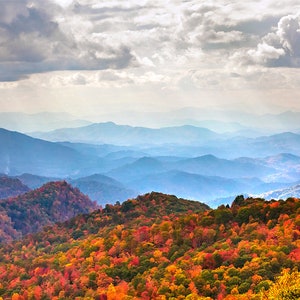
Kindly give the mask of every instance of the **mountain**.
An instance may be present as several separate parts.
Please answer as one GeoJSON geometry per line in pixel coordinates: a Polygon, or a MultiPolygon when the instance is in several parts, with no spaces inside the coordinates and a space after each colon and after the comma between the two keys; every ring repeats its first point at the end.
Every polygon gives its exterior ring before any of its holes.
{"type": "Polygon", "coordinates": [[[173,193],[177,196],[192,199],[199,199],[208,203],[215,198],[236,195],[247,191],[249,186],[236,180],[222,177],[212,176],[206,176],[179,171],[171,171],[160,173],[147,175],[136,179],[128,183],[128,186],[133,187],[138,187],[140,193],[144,193],[148,191],[155,190],[164,193],[173,193]]]}
{"type": "Polygon", "coordinates": [[[300,157],[289,153],[278,153],[280,154],[265,157],[263,158],[248,158],[244,157],[235,160],[240,162],[254,164],[252,165],[262,166],[273,169],[273,172],[270,172],[268,176],[265,177],[266,180],[270,182],[273,181],[273,182],[277,181],[286,182],[293,182],[299,180],[300,176],[300,157]]]}
{"type": "Polygon", "coordinates": [[[210,176],[220,176],[228,178],[248,177],[259,177],[261,178],[267,175],[273,174],[275,171],[272,166],[267,166],[257,165],[256,163],[238,160],[230,160],[218,158],[212,155],[205,155],[200,157],[190,158],[179,161],[172,165],[172,169],[174,169],[186,172],[205,175],[210,176]]]}
{"type": "MultiPolygon", "coordinates": [[[[104,157],[113,153],[124,152],[134,152],[137,150],[136,149],[132,147],[120,146],[108,144],[103,144],[99,145],[82,143],[61,142],[60,142],[56,143],[70,148],[71,148],[84,155],[91,155],[99,157],[104,157]]],[[[145,154],[141,155],[145,157],[145,154]]],[[[128,153],[125,155],[128,156],[128,153]]]]}
{"type": "Polygon", "coordinates": [[[157,193],[151,193],[114,205],[108,205],[104,208],[85,215],[78,216],[64,223],[49,226],[39,233],[31,235],[20,241],[0,247],[1,290],[0,295],[3,299],[27,299],[31,294],[36,299],[143,299],[264,299],[272,299],[271,294],[275,288],[279,289],[277,295],[284,289],[288,299],[299,299],[300,274],[296,270],[299,265],[300,252],[299,241],[299,219],[300,199],[292,198],[282,201],[266,201],[262,199],[237,197],[230,206],[221,206],[213,210],[196,202],[179,199],[174,196],[157,193]],[[277,279],[281,285],[274,285],[277,279]],[[292,275],[288,281],[286,274],[292,275]],[[291,284],[295,287],[289,290],[291,284]]]}
{"type": "Polygon", "coordinates": [[[0,176],[0,199],[6,198],[19,195],[27,192],[31,189],[30,188],[22,183],[19,179],[15,178],[11,178],[7,176],[0,176]]]}
{"type": "Polygon", "coordinates": [[[226,123],[228,124],[232,123],[232,120],[235,120],[235,124],[238,124],[238,126],[244,126],[245,128],[252,129],[263,132],[277,132],[294,131],[300,128],[300,112],[294,111],[287,111],[279,113],[270,114],[260,114],[245,112],[244,104],[242,104],[241,110],[237,109],[236,105],[234,109],[228,109],[224,110],[218,109],[211,109],[213,108],[205,109],[192,107],[188,107],[173,111],[172,116],[173,119],[181,120],[185,120],[187,115],[191,119],[201,122],[209,119],[211,123],[215,120],[217,125],[220,121],[224,123],[224,128],[226,128],[226,123]]]}
{"type": "Polygon", "coordinates": [[[114,169],[107,173],[110,176],[125,183],[127,183],[136,179],[138,179],[144,176],[152,174],[160,173],[166,170],[163,163],[157,159],[156,158],[148,157],[142,157],[129,164],[126,164],[118,168],[114,169]]]}
{"type": "Polygon", "coordinates": [[[82,169],[86,168],[90,165],[94,166],[94,162],[91,162],[90,159],[84,156],[72,149],[64,146],[34,138],[28,136],[17,132],[9,131],[4,129],[0,129],[0,172],[10,175],[18,175],[24,173],[28,173],[50,177],[63,177],[78,173],[82,169]]]}
{"type": "Polygon", "coordinates": [[[129,198],[136,196],[138,194],[135,191],[127,188],[120,182],[114,179],[104,175],[98,174],[94,174],[89,176],[72,180],[70,180],[70,184],[78,188],[90,198],[95,201],[99,204],[104,205],[108,203],[114,203],[117,201],[122,201],[129,198]]]}
{"type": "Polygon", "coordinates": [[[23,183],[31,188],[36,188],[47,182],[61,178],[72,182],[100,204],[117,201],[154,190],[169,193],[174,193],[181,197],[198,198],[208,201],[212,201],[214,196],[219,199],[246,193],[257,194],[286,187],[294,184],[300,179],[300,157],[294,153],[300,150],[300,136],[292,133],[286,133],[253,139],[237,138],[226,141],[209,142],[211,146],[191,146],[169,145],[146,148],[142,150],[138,147],[122,147],[110,145],[97,145],[47,142],[43,140],[32,138],[23,134],[6,130],[0,128],[0,172],[20,179],[23,183]],[[238,152],[240,154],[246,151],[251,156],[231,159],[220,158],[212,154],[197,156],[197,148],[209,151],[211,147],[219,147],[222,154],[238,152]],[[119,182],[110,184],[95,179],[79,180],[94,174],[99,174],[110,177],[119,182]],[[276,152],[275,154],[262,157],[252,156],[258,152],[276,152]],[[175,156],[173,152],[178,153],[182,150],[189,152],[187,157],[175,156]],[[286,153],[279,152],[283,147],[295,152],[286,153]],[[161,152],[171,150],[164,156],[161,152]],[[159,155],[152,155],[156,150],[159,155]]]}
{"type": "Polygon", "coordinates": [[[161,157],[143,157],[138,159],[131,163],[128,163],[107,173],[110,176],[126,183],[147,175],[171,171],[178,171],[195,174],[209,176],[218,176],[226,178],[249,178],[256,177],[263,178],[278,172],[270,165],[258,164],[254,159],[244,160],[240,159],[234,160],[229,160],[218,158],[212,155],[205,155],[198,157],[191,158],[167,157],[169,156],[161,157]]]}
{"type": "Polygon", "coordinates": [[[142,127],[134,127],[126,125],[118,125],[112,122],[105,123],[98,123],[78,128],[71,128],[59,129],[46,133],[41,132],[30,134],[35,137],[51,141],[66,141],[78,143],[105,144],[112,144],[122,146],[145,145],[174,144],[192,144],[194,143],[201,144],[217,138],[222,138],[219,134],[207,129],[188,125],[175,127],[166,127],[157,129],[142,127]]]}
{"type": "Polygon", "coordinates": [[[37,131],[47,131],[54,130],[60,128],[71,128],[89,125],[91,122],[84,120],[80,120],[73,116],[67,113],[57,113],[45,112],[33,114],[27,114],[19,112],[0,112],[0,127],[10,130],[14,131],[18,131],[23,133],[37,131]]]}
{"type": "Polygon", "coordinates": [[[223,153],[223,157],[235,158],[243,156],[250,157],[258,157],[273,156],[279,153],[290,153],[296,155],[300,155],[300,135],[290,132],[286,132],[282,133],[268,136],[262,136],[255,138],[251,138],[237,137],[222,141],[221,141],[215,146],[210,145],[206,149],[210,154],[219,153],[223,153]]]}
{"type": "Polygon", "coordinates": [[[180,144],[174,145],[155,145],[144,147],[143,151],[147,153],[147,156],[168,156],[187,157],[192,158],[207,155],[211,155],[227,159],[235,159],[241,157],[250,157],[255,158],[260,157],[273,156],[279,153],[290,153],[297,156],[300,156],[299,140],[300,134],[295,134],[294,139],[286,140],[283,133],[282,135],[282,141],[280,145],[272,145],[272,141],[269,136],[261,137],[257,140],[257,138],[248,138],[241,136],[232,138],[224,136],[222,139],[218,139],[213,141],[209,141],[205,144],[201,145],[193,144],[195,145],[184,145],[180,144]]]}
{"type": "Polygon", "coordinates": [[[29,187],[29,188],[34,189],[38,188],[47,183],[51,181],[58,181],[61,179],[59,178],[52,177],[40,176],[27,173],[24,173],[22,174],[14,177],[16,178],[29,187]]]}
{"type": "MultiPolygon", "coordinates": [[[[97,208],[96,204],[78,190],[63,181],[58,182],[51,182],[44,185],[40,188],[26,193],[13,198],[4,199],[0,200],[0,209],[2,220],[6,220],[5,224],[11,224],[11,228],[10,231],[16,233],[10,238],[17,238],[26,234],[39,231],[46,225],[50,225],[57,222],[61,222],[83,213],[87,213],[97,208]]],[[[1,229],[0,236],[0,242],[6,241],[7,235],[7,228],[5,233],[1,229]]]]}
{"type": "MultiPolygon", "coordinates": [[[[277,134],[251,137],[247,132],[243,137],[243,132],[239,132],[228,134],[219,134],[208,129],[189,125],[173,127],[165,127],[157,129],[141,127],[136,127],[121,125],[117,125],[111,122],[106,123],[100,123],[78,128],[65,129],[61,129],[46,133],[32,133],[32,136],[52,141],[65,141],[78,143],[105,144],[115,144],[113,145],[128,147],[126,150],[133,150],[147,154],[142,156],[174,156],[193,157],[211,154],[215,156],[224,158],[231,159],[243,156],[250,157],[261,157],[275,155],[279,153],[290,153],[296,155],[300,155],[300,135],[292,132],[284,132],[277,134]]],[[[88,148],[93,152],[104,153],[105,149],[102,146],[97,149],[88,148]]]]}
{"type": "Polygon", "coordinates": [[[276,199],[276,200],[289,198],[290,197],[300,197],[300,184],[296,184],[298,185],[291,186],[284,188],[266,192],[261,194],[257,195],[257,197],[261,197],[267,199],[276,199]]]}
{"type": "MultiPolygon", "coordinates": [[[[225,108],[215,107],[204,108],[194,107],[187,107],[165,112],[134,112],[131,110],[126,110],[114,115],[111,114],[102,116],[102,119],[116,121],[131,125],[142,124],[146,124],[143,126],[153,126],[154,123],[156,127],[175,126],[179,126],[186,124],[208,128],[219,133],[234,132],[241,130],[245,132],[256,132],[261,134],[300,130],[300,112],[294,111],[288,111],[276,113],[257,113],[252,107],[246,108],[244,102],[229,108],[227,104],[225,108]]],[[[278,107],[278,111],[282,111],[282,107],[278,107]]],[[[99,120],[99,115],[93,119],[99,120]]]]}

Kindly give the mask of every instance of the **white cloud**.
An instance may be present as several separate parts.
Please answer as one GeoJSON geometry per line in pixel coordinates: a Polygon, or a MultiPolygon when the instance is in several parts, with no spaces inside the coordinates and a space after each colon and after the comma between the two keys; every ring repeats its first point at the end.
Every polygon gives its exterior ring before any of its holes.
{"type": "Polygon", "coordinates": [[[1,65],[0,80],[17,80],[33,73],[61,70],[95,70],[111,68],[124,68],[135,63],[135,59],[130,50],[127,46],[120,44],[113,45],[104,43],[96,37],[89,34],[92,30],[93,26],[89,20],[82,19],[81,17],[64,15],[63,9],[48,1],[44,1],[42,7],[38,1],[31,2],[25,1],[15,1],[2,4],[5,14],[0,15],[1,20],[7,23],[0,23],[1,40],[0,49],[0,61],[1,65]],[[13,7],[17,8],[16,12],[11,13],[13,7]]]}
{"type": "Polygon", "coordinates": [[[262,38],[262,42],[258,43],[257,47],[253,49],[237,51],[232,57],[240,59],[240,63],[245,65],[250,64],[257,64],[269,67],[300,67],[300,15],[287,15],[280,19],[276,28],[273,28],[272,32],[268,33],[262,38]]]}
{"type": "Polygon", "coordinates": [[[71,95],[75,100],[72,90],[81,91],[81,98],[96,96],[104,91],[116,98],[128,99],[139,98],[158,99],[162,102],[198,101],[198,93],[220,93],[216,99],[221,99],[224,92],[229,91],[280,89],[297,89],[299,77],[295,71],[300,65],[299,16],[292,13],[300,10],[300,2],[295,0],[236,1],[218,0],[201,1],[195,0],[134,0],[130,1],[116,0],[111,1],[81,0],[15,0],[3,2],[0,12],[0,78],[2,91],[7,90],[6,94],[9,99],[13,98],[13,91],[19,87],[8,83],[18,82],[34,91],[39,86],[64,99],[71,95]]]}
{"type": "Polygon", "coordinates": [[[275,60],[279,58],[285,54],[284,50],[281,48],[276,48],[263,42],[263,43],[258,44],[257,49],[254,50],[252,49],[247,52],[254,62],[260,64],[265,64],[270,60],[275,60]]]}

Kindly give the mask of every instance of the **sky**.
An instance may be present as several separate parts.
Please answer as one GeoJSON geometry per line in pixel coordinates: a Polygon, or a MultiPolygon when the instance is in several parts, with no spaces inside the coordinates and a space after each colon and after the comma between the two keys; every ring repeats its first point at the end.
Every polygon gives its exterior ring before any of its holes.
{"type": "Polygon", "coordinates": [[[0,0],[0,112],[18,112],[34,113],[46,111],[55,112],[68,112],[80,118],[98,121],[111,120],[129,123],[131,116],[152,112],[168,112],[188,107],[193,108],[217,110],[240,110],[259,114],[268,113],[278,113],[289,110],[300,111],[300,0],[248,0],[242,1],[220,0],[209,1],[193,0],[172,1],[160,0],[113,0],[109,1],[79,0],[0,0]]]}

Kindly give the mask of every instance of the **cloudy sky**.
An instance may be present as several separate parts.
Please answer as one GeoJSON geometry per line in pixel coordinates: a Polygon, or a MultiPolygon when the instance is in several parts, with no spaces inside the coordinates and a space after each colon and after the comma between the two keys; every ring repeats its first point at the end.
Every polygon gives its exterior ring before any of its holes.
{"type": "Polygon", "coordinates": [[[170,111],[186,107],[192,107],[225,110],[239,109],[259,113],[276,113],[288,110],[300,111],[300,0],[247,0],[243,1],[221,0],[208,1],[194,0],[129,0],[100,0],[0,0],[0,111],[19,111],[33,113],[44,111],[67,111],[79,117],[102,121],[111,118],[121,123],[129,120],[131,113],[159,112],[170,111]]]}

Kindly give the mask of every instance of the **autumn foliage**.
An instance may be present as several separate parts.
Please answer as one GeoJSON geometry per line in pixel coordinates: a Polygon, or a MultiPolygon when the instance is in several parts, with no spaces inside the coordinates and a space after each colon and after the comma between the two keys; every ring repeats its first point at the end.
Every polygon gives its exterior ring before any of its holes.
{"type": "MultiPolygon", "coordinates": [[[[2,245],[0,252],[0,296],[4,299],[134,299],[227,299],[261,299],[275,295],[276,290],[282,289],[280,276],[294,284],[296,294],[299,280],[296,269],[300,267],[300,200],[295,198],[277,201],[267,201],[260,199],[237,197],[231,206],[222,206],[213,210],[198,202],[189,201],[158,193],[151,193],[114,205],[108,205],[104,208],[88,214],[78,216],[66,222],[47,227],[42,231],[10,244],[2,245]]],[[[294,299],[292,298],[273,298],[277,299],[294,299]]]]}
{"type": "Polygon", "coordinates": [[[50,182],[37,189],[18,196],[0,200],[0,242],[5,242],[17,239],[29,233],[38,232],[46,225],[51,225],[57,222],[65,221],[81,213],[88,213],[97,208],[96,204],[78,190],[64,181],[59,181],[55,182],[50,182]]]}

